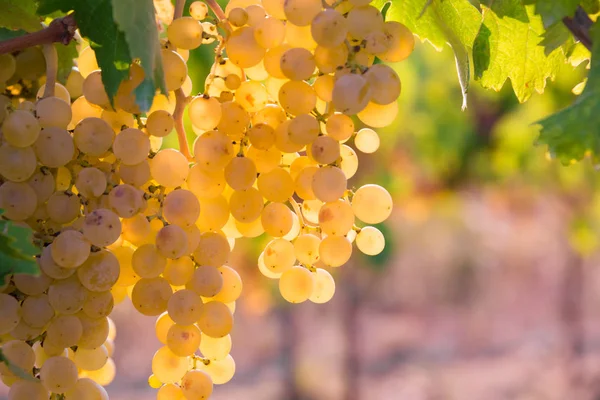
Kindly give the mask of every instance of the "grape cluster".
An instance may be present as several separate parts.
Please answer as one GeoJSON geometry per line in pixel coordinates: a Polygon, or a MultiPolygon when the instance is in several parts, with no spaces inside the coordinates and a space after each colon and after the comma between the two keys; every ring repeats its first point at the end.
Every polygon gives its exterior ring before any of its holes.
{"type": "Polygon", "coordinates": [[[43,85],[34,100],[26,97],[27,82],[41,78],[36,74],[17,76],[20,54],[0,57],[0,77],[8,96],[1,96],[0,201],[3,217],[33,227],[39,251],[40,276],[13,275],[0,292],[0,332],[4,357],[37,380],[27,380],[0,364],[1,381],[10,386],[9,400],[39,400],[58,393],[65,399],[108,399],[103,387],[114,379],[113,342],[116,332],[109,316],[115,304],[128,297],[140,314],[157,317],[155,331],[163,346],[154,354],[149,385],[157,389],[157,400],[210,398],[214,385],[228,382],[235,373],[231,338],[236,302],[242,291],[242,278],[228,263],[236,238],[271,237],[257,261],[257,268],[268,278],[277,279],[282,298],[292,303],[329,301],[335,293],[335,282],[329,270],[347,263],[355,246],[366,255],[378,255],[386,245],[382,233],[373,225],[383,222],[392,212],[392,197],[382,186],[367,184],[353,191],[346,183],[358,170],[358,156],[350,144],[363,153],[374,153],[380,145],[375,128],[388,125],[396,118],[401,85],[395,70],[380,61],[402,62],[414,48],[412,32],[397,22],[386,21],[369,0],[262,0],[231,0],[225,11],[226,19],[213,23],[203,2],[192,2],[188,17],[176,18],[166,29],[161,52],[168,95],[157,94],[149,112],[141,112],[135,100],[135,90],[144,79],[143,69],[134,62],[112,101],[106,93],[93,49],[82,44],[76,66],[65,87],[56,83],[54,96],[43,97],[43,85]],[[218,40],[215,59],[203,93],[192,96],[186,61],[190,50],[218,40]],[[182,127],[176,112],[182,94],[187,105],[187,112],[196,136],[191,159],[185,150],[162,148],[163,138],[182,127]]]}

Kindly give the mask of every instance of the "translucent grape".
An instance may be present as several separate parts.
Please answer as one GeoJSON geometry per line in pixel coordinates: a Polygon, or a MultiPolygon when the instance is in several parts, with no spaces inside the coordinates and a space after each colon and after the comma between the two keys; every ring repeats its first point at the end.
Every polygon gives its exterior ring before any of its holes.
{"type": "Polygon", "coordinates": [[[90,254],[90,244],[79,231],[68,230],[60,233],[54,240],[52,244],[51,251],[52,257],[55,263],[64,268],[76,268],[83,264],[88,258],[90,254]]]}
{"type": "Polygon", "coordinates": [[[0,174],[5,178],[14,182],[22,182],[28,179],[35,172],[37,165],[37,161],[35,152],[31,147],[21,148],[15,147],[7,143],[5,143],[0,146],[0,174]]]}
{"type": "Polygon", "coordinates": [[[314,274],[315,278],[315,285],[314,290],[309,299],[313,303],[321,304],[326,303],[332,299],[335,292],[335,282],[333,278],[329,272],[321,268],[317,268],[314,274]]]}
{"type": "Polygon", "coordinates": [[[221,105],[215,97],[198,96],[193,98],[188,107],[188,114],[192,123],[196,128],[204,130],[210,130],[216,128],[221,119],[222,113],[221,105]]]}
{"type": "Polygon", "coordinates": [[[98,292],[88,292],[87,294],[85,303],[83,305],[82,310],[85,314],[91,318],[99,318],[108,316],[114,308],[114,298],[112,294],[109,290],[98,292]]]}
{"type": "Polygon", "coordinates": [[[365,39],[369,33],[383,30],[384,26],[384,22],[382,14],[376,7],[368,5],[353,8],[347,15],[347,20],[348,32],[354,39],[361,40],[365,39]]]}
{"type": "Polygon", "coordinates": [[[211,396],[213,389],[213,384],[209,375],[205,372],[194,369],[193,370],[187,371],[183,377],[181,383],[181,389],[186,399],[207,399],[211,396]]]}
{"type": "Polygon", "coordinates": [[[121,230],[121,223],[117,214],[107,209],[96,209],[85,216],[82,229],[83,234],[86,239],[94,245],[100,247],[106,247],[118,240],[121,230]]]}
{"type": "MultiPolygon", "coordinates": [[[[256,179],[257,171],[253,160],[246,157],[233,157],[225,167],[224,172],[225,179],[230,187],[235,190],[243,190],[248,189],[252,186],[256,179]]],[[[260,126],[267,127],[266,125],[262,125],[260,126]]]]}
{"type": "Polygon", "coordinates": [[[174,128],[174,121],[172,115],[168,111],[164,110],[157,110],[148,115],[146,122],[146,128],[148,133],[153,136],[159,137],[163,137],[168,135],[174,128]]]}
{"type": "Polygon", "coordinates": [[[164,383],[172,383],[179,382],[184,376],[188,368],[188,358],[176,356],[167,346],[162,346],[154,355],[152,361],[152,372],[158,380],[164,383]]]}
{"type": "Polygon", "coordinates": [[[214,384],[220,385],[229,382],[234,376],[236,367],[234,359],[231,355],[227,355],[227,356],[220,360],[210,360],[209,364],[204,364],[200,365],[200,369],[208,373],[212,380],[214,384]]]}
{"type": "Polygon", "coordinates": [[[157,182],[159,184],[166,187],[175,187],[180,186],[184,183],[189,171],[188,162],[184,155],[180,152],[174,149],[163,149],[157,153],[150,163],[150,171],[152,176],[157,182]]]}
{"type": "MultiPolygon", "coordinates": [[[[61,128],[67,128],[72,118],[72,113],[70,104],[57,97],[47,97],[37,102],[35,110],[36,116],[41,127],[46,127],[53,126],[61,128]]],[[[6,128],[4,128],[4,132],[6,132],[6,128]]],[[[6,121],[3,125],[6,126],[6,121]]]]}
{"type": "Polygon", "coordinates": [[[400,95],[401,89],[401,84],[400,79],[395,71],[389,66],[385,64],[376,64],[369,68],[364,75],[364,77],[369,84],[371,91],[371,101],[377,104],[383,105],[391,103],[396,101],[400,95]]]}
{"type": "Polygon", "coordinates": [[[285,111],[293,115],[307,114],[311,112],[316,105],[317,97],[312,87],[305,82],[301,81],[289,81],[282,86],[279,92],[279,102],[285,111]]]}
{"type": "Polygon", "coordinates": [[[352,245],[345,236],[329,236],[321,241],[319,248],[320,260],[326,265],[332,267],[338,267],[344,264],[349,260],[352,253],[352,245]]]}
{"type": "Polygon", "coordinates": [[[223,234],[214,232],[205,232],[200,236],[200,240],[197,247],[193,253],[195,262],[201,265],[209,265],[218,267],[226,263],[230,254],[230,248],[226,238],[223,234]]]}
{"type": "Polygon", "coordinates": [[[222,266],[218,268],[218,269],[222,276],[223,280],[223,288],[211,299],[224,303],[228,303],[232,302],[236,300],[240,297],[243,287],[241,278],[237,272],[232,268],[228,266],[222,266]]]}
{"type": "Polygon", "coordinates": [[[22,110],[15,110],[6,117],[2,126],[3,132],[3,138],[11,145],[21,148],[31,146],[38,138],[41,128],[39,123],[35,116],[31,112],[22,110]]]}
{"type": "Polygon", "coordinates": [[[357,149],[364,153],[373,153],[378,150],[380,143],[379,137],[375,131],[371,129],[367,128],[363,128],[357,132],[354,142],[357,149]]]}
{"type": "Polygon", "coordinates": [[[312,273],[306,268],[299,266],[295,266],[283,272],[279,281],[279,289],[282,296],[285,300],[291,303],[301,303],[309,299],[314,290],[315,284],[315,279],[312,273]]]}
{"type": "Polygon", "coordinates": [[[82,168],[77,175],[75,182],[76,189],[81,195],[89,199],[101,196],[107,188],[107,181],[106,176],[100,169],[93,167],[82,168]]]}
{"type": "Polygon", "coordinates": [[[103,249],[97,252],[93,252],[82,266],[78,268],[77,275],[82,285],[87,289],[93,292],[101,292],[110,290],[118,280],[120,269],[118,260],[112,252],[105,249],[103,249]]]}
{"type": "Polygon", "coordinates": [[[306,80],[310,78],[314,71],[316,66],[313,55],[309,50],[302,48],[292,48],[283,53],[280,60],[280,67],[283,74],[286,78],[296,81],[306,80]]]}
{"type": "Polygon", "coordinates": [[[387,46],[387,50],[378,56],[382,61],[389,62],[400,62],[407,58],[413,51],[415,43],[414,35],[407,27],[396,21],[386,21],[383,27],[383,30],[386,35],[388,41],[387,46]]]}
{"type": "Polygon", "coordinates": [[[176,225],[166,225],[156,234],[156,247],[159,253],[165,257],[175,259],[184,255],[187,250],[187,239],[185,231],[180,227],[176,225]]]}
{"type": "Polygon", "coordinates": [[[378,128],[384,127],[390,125],[396,119],[399,110],[397,102],[393,102],[386,105],[380,105],[370,101],[363,110],[357,114],[358,118],[365,124],[371,127],[378,128]]]}
{"type": "Polygon", "coordinates": [[[169,329],[167,336],[167,345],[174,354],[181,357],[190,356],[197,350],[201,342],[201,333],[199,328],[195,325],[186,325],[174,324],[169,329]]]}
{"type": "Polygon", "coordinates": [[[312,143],[310,149],[310,155],[313,160],[320,164],[331,164],[338,160],[340,156],[340,144],[333,138],[329,136],[323,135],[316,138],[312,143]]]}
{"type": "Polygon", "coordinates": [[[201,314],[197,322],[202,332],[208,336],[219,338],[229,334],[233,326],[233,316],[229,308],[223,303],[219,301],[211,301],[204,304],[201,310],[201,314]]]}
{"type": "Polygon", "coordinates": [[[8,393],[8,400],[47,400],[49,395],[48,390],[37,380],[33,381],[27,380],[18,380],[10,386],[8,393]]]}
{"type": "Polygon", "coordinates": [[[83,330],[82,336],[77,344],[78,348],[90,349],[94,349],[101,346],[107,339],[109,331],[108,319],[106,317],[96,318],[91,318],[83,313],[79,312],[77,316],[80,320],[82,324],[83,330]]]}
{"type": "Polygon", "coordinates": [[[291,229],[293,224],[292,211],[282,203],[272,202],[267,205],[263,210],[261,216],[261,222],[266,233],[274,237],[281,237],[287,234],[291,229]]]}
{"type": "Polygon", "coordinates": [[[313,39],[320,45],[326,47],[335,47],[344,43],[348,33],[347,21],[341,13],[333,9],[326,9],[315,16],[311,23],[311,31],[313,39]]]}
{"type": "Polygon", "coordinates": [[[284,10],[287,21],[288,19],[293,24],[299,26],[305,26],[311,24],[316,15],[322,10],[322,3],[318,0],[288,0],[284,2],[284,10]]]}
{"type": "Polygon", "coordinates": [[[200,1],[195,1],[190,4],[189,10],[191,17],[197,20],[203,20],[208,14],[208,7],[204,2],[200,1]]]}
{"type": "Polygon", "coordinates": [[[260,217],[264,204],[262,195],[258,190],[253,187],[249,189],[238,191],[234,191],[230,198],[230,211],[235,219],[241,222],[248,223],[253,221],[260,217]]]}
{"type": "Polygon", "coordinates": [[[75,363],[68,358],[60,356],[48,358],[42,366],[40,372],[40,380],[44,387],[51,392],[60,394],[68,392],[75,387],[78,379],[78,372],[75,363]]]}
{"type": "Polygon", "coordinates": [[[45,340],[49,341],[54,346],[65,348],[75,346],[81,338],[83,332],[83,328],[79,318],[73,315],[61,315],[56,317],[51,321],[46,330],[47,335],[45,340]]]}
{"type": "Polygon", "coordinates": [[[225,48],[229,58],[234,64],[242,68],[249,68],[259,63],[265,55],[265,49],[258,44],[255,38],[254,31],[255,29],[251,27],[242,27],[242,28],[235,30],[229,37],[226,43],[225,48]]]}
{"type": "Polygon", "coordinates": [[[288,171],[279,167],[268,172],[260,174],[257,181],[258,189],[263,197],[270,201],[277,202],[285,202],[294,194],[294,183],[288,171]]]}
{"type": "Polygon", "coordinates": [[[190,325],[196,322],[200,318],[204,308],[202,301],[197,293],[188,289],[184,289],[176,292],[172,295],[168,301],[167,310],[169,315],[176,324],[185,325],[190,325]]]}
{"type": "Polygon", "coordinates": [[[63,224],[72,221],[80,215],[81,204],[79,198],[74,194],[63,192],[56,192],[51,195],[47,202],[46,208],[49,216],[55,222],[63,224]]]}
{"type": "Polygon", "coordinates": [[[194,291],[199,295],[205,297],[212,297],[221,291],[224,283],[224,279],[217,267],[211,266],[199,266],[193,273],[191,279],[187,282],[186,287],[187,288],[194,291]]]}
{"type": "Polygon", "coordinates": [[[46,291],[53,279],[43,272],[38,275],[21,274],[15,273],[12,278],[15,286],[19,291],[27,295],[33,296],[38,295],[46,291]]]}
{"type": "Polygon", "coordinates": [[[68,131],[64,129],[56,127],[47,127],[42,129],[36,141],[33,146],[37,157],[40,163],[51,168],[55,168],[63,166],[69,162],[73,158],[75,150],[73,139],[68,131]]]}
{"type": "Polygon", "coordinates": [[[169,223],[175,224],[183,228],[191,226],[195,224],[200,214],[200,204],[198,200],[192,192],[184,189],[178,189],[168,194],[163,201],[163,215],[169,223]]]}
{"type": "Polygon", "coordinates": [[[115,137],[115,133],[109,124],[101,118],[93,117],[89,117],[81,120],[76,126],[73,135],[74,142],[79,150],[91,156],[102,156],[109,150],[115,137]]]}
{"type": "Polygon", "coordinates": [[[331,166],[321,167],[314,175],[312,188],[316,198],[324,202],[333,201],[338,199],[343,196],[347,187],[347,183],[345,175],[339,168],[331,166]]]}
{"type": "Polygon", "coordinates": [[[168,301],[172,294],[172,288],[164,278],[158,277],[157,278],[141,279],[134,285],[131,295],[132,303],[137,310],[144,315],[158,315],[165,311],[166,311],[168,301]]]}
{"type": "Polygon", "coordinates": [[[263,19],[255,26],[254,35],[256,42],[262,47],[266,49],[270,49],[278,46],[282,44],[285,37],[285,26],[283,22],[276,18],[270,16],[263,19]]]}
{"type": "Polygon", "coordinates": [[[163,273],[163,277],[168,280],[170,284],[176,286],[180,286],[184,285],[190,281],[195,271],[195,267],[194,263],[190,257],[186,256],[176,259],[168,259],[166,267],[163,273]]]}
{"type": "Polygon", "coordinates": [[[341,200],[336,200],[334,201],[325,203],[319,211],[319,224],[323,233],[330,235],[344,235],[351,230],[354,224],[354,214],[352,208],[348,202],[341,200]]]}
{"type": "Polygon", "coordinates": [[[150,141],[147,135],[141,130],[134,128],[129,128],[120,132],[115,139],[113,145],[113,152],[117,158],[121,160],[126,165],[135,165],[140,163],[145,160],[150,150],[150,141]]]}
{"type": "Polygon", "coordinates": [[[80,378],[75,385],[74,388],[65,394],[65,400],[107,400],[109,399],[108,395],[106,391],[100,384],[89,378],[80,378]]]}
{"type": "Polygon", "coordinates": [[[376,255],[380,253],[384,250],[385,244],[385,239],[382,233],[376,228],[371,226],[368,226],[361,229],[356,238],[356,244],[359,250],[363,253],[370,256],[376,255]]]}
{"type": "Polygon", "coordinates": [[[284,272],[292,267],[296,261],[295,253],[293,244],[287,240],[283,239],[275,239],[267,244],[263,253],[263,260],[266,268],[271,272],[276,274],[284,272]]]}
{"type": "Polygon", "coordinates": [[[366,223],[371,224],[376,224],[382,222],[390,216],[393,205],[392,197],[386,189],[378,185],[369,184],[361,187],[355,192],[352,201],[352,208],[357,218],[366,223]]]}
{"type": "Polygon", "coordinates": [[[336,110],[348,115],[353,115],[363,110],[367,105],[371,96],[371,92],[368,81],[361,76],[356,74],[345,74],[339,78],[335,83],[332,95],[332,101],[336,110]]]}
{"type": "Polygon", "coordinates": [[[338,141],[343,142],[350,138],[354,132],[354,123],[351,118],[347,115],[339,113],[335,113],[327,119],[326,126],[327,135],[338,141]]]}
{"type": "Polygon", "coordinates": [[[17,221],[24,220],[30,217],[35,211],[37,207],[37,198],[35,192],[28,184],[20,182],[19,183],[7,181],[0,185],[0,207],[4,212],[3,214],[6,218],[17,221]]]}
{"type": "Polygon", "coordinates": [[[177,52],[169,50],[162,50],[161,52],[164,70],[165,82],[167,91],[173,91],[181,87],[187,77],[187,66],[185,60],[177,52]]]}
{"type": "Polygon", "coordinates": [[[202,26],[194,17],[181,17],[174,20],[167,28],[167,37],[172,44],[178,48],[187,49],[193,49],[199,47],[202,42],[202,35],[203,31],[202,26]]]}
{"type": "Polygon", "coordinates": [[[234,155],[233,147],[231,141],[227,136],[227,135],[219,131],[208,131],[198,138],[194,145],[194,156],[197,164],[210,171],[214,171],[223,169],[234,155]]]}

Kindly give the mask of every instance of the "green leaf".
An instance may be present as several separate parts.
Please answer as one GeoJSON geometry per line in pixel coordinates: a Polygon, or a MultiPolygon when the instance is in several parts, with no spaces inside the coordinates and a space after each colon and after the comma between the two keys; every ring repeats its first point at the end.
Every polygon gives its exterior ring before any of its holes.
{"type": "Polygon", "coordinates": [[[544,48],[545,55],[547,56],[555,50],[568,42],[572,37],[569,31],[561,21],[555,23],[546,29],[542,36],[542,40],[539,44],[545,47],[544,48]]]}
{"type": "MultiPolygon", "coordinates": [[[[401,22],[424,41],[428,41],[438,50],[442,50],[447,42],[454,51],[458,76],[463,96],[463,110],[466,106],[470,74],[469,51],[472,47],[481,23],[482,17],[478,10],[467,0],[407,0],[394,2],[387,13],[388,19],[401,22]]],[[[385,0],[376,0],[375,5],[385,7],[385,0]]]]}
{"type": "Polygon", "coordinates": [[[575,160],[581,160],[589,151],[596,162],[600,157],[600,67],[597,62],[600,58],[600,30],[596,23],[591,32],[594,45],[592,52],[593,62],[589,73],[587,82],[583,91],[574,104],[538,122],[541,126],[539,142],[548,145],[549,151],[565,165],[575,160]]]}
{"type": "Polygon", "coordinates": [[[27,32],[23,30],[12,30],[5,28],[0,28],[0,41],[2,41],[10,39],[27,34],[27,32]]]}
{"type": "Polygon", "coordinates": [[[538,0],[536,4],[536,13],[540,15],[543,21],[543,25],[547,28],[556,23],[561,22],[564,17],[573,16],[579,4],[580,0],[538,0]]]}
{"type": "Polygon", "coordinates": [[[595,14],[599,12],[600,12],[600,1],[598,0],[583,0],[582,2],[581,0],[581,5],[588,14],[595,14]]]}
{"type": "MultiPolygon", "coordinates": [[[[405,25],[422,40],[430,42],[437,50],[442,50],[447,41],[446,29],[450,29],[465,46],[471,47],[481,24],[481,13],[467,0],[433,0],[429,6],[425,7],[429,0],[405,0],[393,2],[386,19],[400,22],[405,25]],[[420,18],[422,10],[426,10],[420,18]]],[[[374,5],[380,9],[389,0],[375,0],[374,5]]]]}
{"type": "Polygon", "coordinates": [[[547,78],[553,79],[561,65],[566,60],[562,49],[556,49],[547,56],[544,51],[544,47],[541,42],[544,29],[540,16],[534,13],[534,5],[524,6],[520,0],[504,0],[493,2],[491,8],[482,5],[484,20],[474,44],[473,51],[475,78],[485,87],[499,91],[509,77],[515,93],[520,102],[524,102],[532,95],[534,90],[540,93],[544,90],[547,78]]]}
{"type": "Polygon", "coordinates": [[[36,31],[41,29],[40,19],[36,14],[36,1],[32,0],[0,0],[0,26],[11,29],[16,30],[36,31]]]}
{"type": "Polygon", "coordinates": [[[146,79],[143,85],[136,90],[136,101],[144,112],[150,108],[157,87],[161,89],[161,93],[166,93],[162,63],[161,52],[155,15],[154,4],[152,0],[112,0],[113,16],[115,21],[124,34],[130,49],[130,54],[133,59],[139,59],[144,70],[146,79]]]}
{"type": "Polygon", "coordinates": [[[75,41],[71,41],[68,45],[59,44],[55,44],[57,52],[58,58],[58,72],[57,77],[60,82],[64,84],[72,70],[75,58],[77,58],[78,54],[75,41]]]}
{"type": "MultiPolygon", "coordinates": [[[[113,18],[113,11],[111,0],[79,0],[75,2],[68,0],[41,0],[38,10],[38,14],[48,14],[58,10],[65,12],[73,10],[76,14],[78,27],[82,35],[90,40],[90,45],[95,51],[98,64],[102,71],[102,80],[110,100],[115,96],[120,83],[128,76],[128,70],[132,60],[124,34],[119,29],[113,18]]],[[[126,15],[130,16],[134,9],[128,11],[126,15]]]]}
{"type": "Polygon", "coordinates": [[[4,220],[0,220],[0,284],[5,282],[6,277],[14,273],[39,274],[39,268],[34,258],[39,252],[38,248],[33,245],[32,240],[32,229],[17,225],[11,221],[4,220]]]}

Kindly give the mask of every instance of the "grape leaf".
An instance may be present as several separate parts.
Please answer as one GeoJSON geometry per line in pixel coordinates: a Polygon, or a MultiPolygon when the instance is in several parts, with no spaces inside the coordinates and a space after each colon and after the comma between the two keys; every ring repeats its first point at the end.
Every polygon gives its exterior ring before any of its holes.
{"type": "MultiPolygon", "coordinates": [[[[81,0],[74,2],[70,0],[41,0],[39,3],[38,14],[45,15],[58,10],[65,12],[73,10],[76,14],[77,24],[82,35],[90,40],[90,45],[95,51],[98,64],[102,70],[102,80],[110,100],[114,97],[120,84],[128,75],[128,70],[132,60],[127,42],[123,33],[118,27],[113,19],[113,11],[111,0],[81,0]]],[[[132,10],[127,10],[129,15],[132,10]]]]}
{"type": "MultiPolygon", "coordinates": [[[[469,51],[472,47],[481,23],[482,17],[478,10],[467,0],[406,0],[393,2],[391,7],[387,12],[387,19],[401,22],[424,41],[428,41],[440,52],[447,42],[454,51],[458,75],[463,94],[463,108],[466,108],[466,98],[470,77],[469,51]]],[[[375,0],[374,5],[380,9],[384,7],[388,0],[375,0]]]]}
{"type": "Polygon", "coordinates": [[[14,273],[39,274],[39,268],[35,260],[34,256],[39,253],[38,248],[33,245],[32,240],[32,233],[31,229],[17,225],[10,221],[6,220],[0,220],[0,284],[5,282],[6,277],[14,273]]]}
{"type": "Polygon", "coordinates": [[[36,2],[33,0],[0,0],[0,26],[15,30],[22,29],[28,31],[36,31],[42,28],[40,19],[36,14],[36,2]]]}
{"type": "Polygon", "coordinates": [[[544,46],[544,50],[546,57],[550,54],[556,49],[566,44],[568,48],[571,41],[573,41],[572,36],[570,32],[561,21],[559,21],[546,28],[548,29],[542,34],[542,40],[540,43],[540,45],[544,46]]]}
{"type": "Polygon", "coordinates": [[[129,47],[131,57],[139,59],[145,73],[145,81],[136,91],[136,100],[141,109],[145,111],[149,109],[155,94],[155,87],[160,88],[162,93],[166,93],[160,46],[155,16],[153,0],[112,0],[113,16],[119,28],[123,31],[129,47]]]}
{"type": "Polygon", "coordinates": [[[542,43],[544,30],[541,17],[534,12],[534,5],[523,5],[521,0],[506,0],[493,2],[491,8],[481,5],[484,19],[474,44],[473,51],[475,78],[485,87],[500,91],[506,80],[510,78],[515,94],[520,102],[524,102],[532,95],[534,90],[540,93],[544,90],[547,78],[553,79],[561,64],[565,63],[565,58],[562,48],[557,48],[546,57],[542,43]]]}
{"type": "Polygon", "coordinates": [[[59,44],[55,44],[57,52],[58,58],[58,69],[57,78],[60,82],[64,84],[72,70],[73,65],[74,61],[78,54],[75,41],[71,41],[68,45],[59,44]]]}
{"type": "MultiPolygon", "coordinates": [[[[591,152],[591,154],[596,161],[600,158],[600,67],[597,62],[593,61],[585,88],[574,104],[538,122],[542,126],[538,142],[548,145],[549,151],[563,163],[567,164],[575,160],[581,160],[587,152],[591,152]]],[[[600,30],[596,24],[591,32],[593,41],[592,57],[594,61],[600,60],[600,30]]]]}
{"type": "Polygon", "coordinates": [[[10,39],[27,34],[27,32],[23,30],[13,30],[5,28],[0,28],[0,41],[2,41],[10,39]]]}
{"type": "Polygon", "coordinates": [[[554,0],[550,1],[546,0],[538,0],[536,4],[536,13],[540,15],[542,19],[544,27],[547,28],[556,23],[562,21],[563,18],[569,16],[573,16],[579,4],[580,0],[554,0]]]}

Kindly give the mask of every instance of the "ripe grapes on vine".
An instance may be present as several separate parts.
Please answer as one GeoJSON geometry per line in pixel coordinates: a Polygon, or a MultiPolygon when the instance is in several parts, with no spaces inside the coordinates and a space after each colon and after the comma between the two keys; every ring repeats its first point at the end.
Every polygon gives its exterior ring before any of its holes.
{"type": "MultiPolygon", "coordinates": [[[[140,314],[156,319],[155,332],[162,347],[155,349],[148,381],[158,400],[209,399],[216,385],[226,384],[234,376],[236,365],[231,354],[236,302],[243,294],[243,282],[230,255],[238,238],[269,237],[254,265],[264,278],[276,280],[281,298],[290,303],[326,303],[333,298],[337,286],[331,272],[347,263],[355,249],[369,257],[382,253],[387,243],[378,226],[392,214],[392,196],[381,184],[348,185],[360,166],[357,153],[374,154],[381,144],[379,129],[391,125],[397,117],[402,81],[393,65],[408,59],[415,45],[415,33],[438,47],[452,45],[465,106],[472,59],[477,81],[498,90],[509,77],[519,100],[525,101],[535,89],[541,92],[556,63],[592,48],[589,30],[568,15],[540,14],[576,34],[569,43],[524,45],[515,42],[515,54],[539,65],[527,76],[516,74],[518,61],[506,59],[505,42],[491,48],[480,32],[502,15],[523,9],[533,21],[542,20],[536,5],[473,5],[466,0],[407,1],[399,6],[368,0],[229,0],[224,9],[214,0],[198,1],[102,0],[92,8],[88,1],[23,0],[22,19],[2,21],[0,49],[0,192],[1,226],[15,238],[28,229],[33,233],[29,243],[0,242],[0,310],[1,378],[12,400],[65,400],[108,399],[106,387],[117,373],[113,357],[116,328],[110,316],[115,305],[128,299],[140,314]],[[207,80],[193,83],[188,64],[189,53],[207,45],[215,50],[207,80]],[[177,136],[177,148],[163,146],[164,138],[177,136]],[[24,12],[37,7],[37,16],[24,12]]],[[[541,139],[564,162],[590,155],[590,142],[558,138],[568,126],[552,123],[552,117],[544,121],[541,139]]],[[[582,99],[589,102],[597,72],[593,68],[582,99]]],[[[581,111],[575,105],[565,111],[575,120],[581,111]]]]}
{"type": "Polygon", "coordinates": [[[353,189],[346,184],[359,168],[356,150],[372,154],[379,146],[379,135],[372,129],[388,125],[396,117],[401,84],[398,74],[386,62],[402,62],[414,48],[414,36],[404,24],[387,20],[369,1],[269,0],[258,2],[232,0],[223,11],[216,3],[195,1],[189,5],[189,16],[183,16],[183,2],[177,2],[167,23],[161,21],[158,55],[163,69],[148,109],[144,109],[137,92],[149,78],[139,59],[133,60],[114,94],[109,92],[95,43],[77,38],[76,64],[64,85],[56,82],[56,51],[52,44],[5,53],[0,61],[2,82],[7,94],[1,97],[0,204],[4,218],[33,229],[39,275],[8,275],[0,293],[2,356],[25,373],[25,377],[4,367],[0,372],[12,400],[109,398],[104,388],[116,375],[112,358],[116,329],[109,316],[115,304],[129,297],[139,313],[156,318],[156,335],[163,346],[154,354],[149,385],[157,389],[157,399],[209,399],[215,385],[226,384],[235,374],[235,362],[230,354],[236,304],[244,285],[229,257],[237,238],[267,235],[272,238],[255,263],[266,279],[278,280],[281,297],[291,303],[327,303],[335,294],[335,282],[329,270],[345,265],[355,248],[367,255],[378,255],[386,246],[382,232],[372,225],[386,221],[392,210],[392,199],[386,188],[372,183],[353,189]],[[217,41],[214,62],[201,93],[193,93],[186,63],[190,50],[217,41]],[[196,138],[190,150],[181,117],[187,112],[196,138]],[[162,139],[174,131],[179,137],[179,148],[162,148],[162,139]]]}

